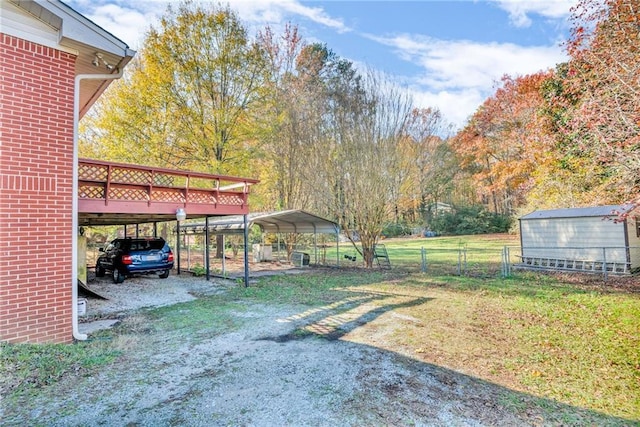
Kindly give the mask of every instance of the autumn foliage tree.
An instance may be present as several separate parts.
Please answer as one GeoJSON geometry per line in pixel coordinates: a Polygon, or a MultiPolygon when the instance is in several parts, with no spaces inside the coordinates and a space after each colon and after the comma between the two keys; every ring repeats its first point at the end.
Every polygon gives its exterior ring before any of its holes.
{"type": "Polygon", "coordinates": [[[270,194],[269,207],[273,209],[310,209],[312,204],[314,173],[313,159],[314,147],[320,143],[326,106],[326,96],[325,83],[322,79],[321,71],[331,59],[331,52],[321,45],[305,44],[300,37],[295,27],[287,26],[282,35],[276,35],[268,28],[259,34],[259,40],[269,60],[270,77],[267,87],[269,96],[265,101],[261,110],[263,131],[261,137],[263,154],[268,163],[268,169],[263,171],[263,182],[270,194]]]}
{"type": "Polygon", "coordinates": [[[334,117],[337,125],[341,127],[348,123],[339,133],[335,133],[330,154],[336,167],[326,171],[328,176],[333,175],[335,184],[342,195],[341,199],[333,198],[337,203],[334,207],[336,213],[340,213],[345,230],[355,230],[358,234],[361,254],[367,267],[373,267],[375,247],[381,235],[384,223],[394,215],[394,207],[397,206],[399,194],[397,190],[403,171],[401,164],[401,144],[402,132],[411,110],[411,100],[407,93],[395,86],[382,74],[370,71],[363,78],[360,95],[352,98],[343,104],[334,117]]]}
{"type": "Polygon", "coordinates": [[[610,202],[632,201],[639,204],[640,180],[640,5],[636,0],[583,0],[574,8],[572,37],[566,47],[571,57],[567,74],[566,91],[577,101],[570,105],[571,117],[560,131],[572,135],[577,149],[592,153],[596,162],[608,171],[602,178],[610,202]]]}
{"type": "Polygon", "coordinates": [[[557,66],[553,75],[542,85],[542,94],[544,101],[540,108],[540,113],[545,122],[546,130],[553,142],[543,154],[543,161],[539,163],[533,174],[533,186],[527,197],[526,210],[545,209],[591,205],[599,205],[608,203],[610,194],[603,188],[603,181],[609,174],[607,165],[599,161],[593,151],[584,149],[583,136],[578,132],[568,131],[568,124],[573,120],[576,105],[580,102],[580,93],[575,91],[568,79],[569,63],[562,63],[557,66]]]}
{"type": "Polygon", "coordinates": [[[461,157],[463,169],[475,179],[478,191],[485,203],[496,212],[512,214],[525,205],[528,210],[547,208],[629,202],[640,203],[640,88],[640,6],[636,0],[582,0],[572,10],[572,35],[566,46],[570,58],[567,63],[558,65],[555,70],[522,77],[505,77],[494,95],[485,101],[454,140],[454,148],[461,157]]]}
{"type": "Polygon", "coordinates": [[[493,96],[487,99],[472,117],[463,130],[456,135],[453,142],[453,148],[461,158],[461,167],[472,175],[477,184],[477,190],[496,214],[513,214],[516,208],[523,204],[532,185],[532,175],[538,165],[545,161],[544,154],[551,143],[551,139],[544,125],[544,121],[538,112],[543,103],[541,87],[552,75],[549,71],[518,77],[503,76],[501,85],[493,96]]]}
{"type": "Polygon", "coordinates": [[[439,109],[429,108],[414,108],[406,122],[401,141],[401,158],[403,174],[399,176],[400,205],[402,216],[412,222],[423,225],[428,218],[429,214],[437,214],[429,210],[430,206],[437,206],[438,202],[450,202],[454,183],[454,177],[459,170],[455,154],[451,150],[448,138],[449,128],[439,109]]]}

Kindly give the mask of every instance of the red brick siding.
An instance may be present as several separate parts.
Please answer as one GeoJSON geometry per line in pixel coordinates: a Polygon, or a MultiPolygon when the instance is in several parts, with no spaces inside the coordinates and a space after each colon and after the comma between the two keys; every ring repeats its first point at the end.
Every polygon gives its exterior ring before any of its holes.
{"type": "Polygon", "coordinates": [[[70,54],[0,33],[0,156],[0,340],[11,342],[72,342],[72,302],[71,298],[72,240],[73,101],[75,56],[70,54]]]}

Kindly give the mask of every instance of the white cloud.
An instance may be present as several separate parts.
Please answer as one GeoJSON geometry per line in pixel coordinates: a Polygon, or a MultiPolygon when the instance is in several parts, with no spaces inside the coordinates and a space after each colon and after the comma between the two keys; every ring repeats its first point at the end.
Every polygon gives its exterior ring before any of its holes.
{"type": "Polygon", "coordinates": [[[79,10],[85,16],[124,42],[133,49],[140,49],[144,35],[151,25],[156,24],[159,18],[166,10],[167,2],[140,2],[136,3],[126,2],[127,6],[123,6],[113,3],[108,3],[102,4],[95,2],[83,0],[77,0],[69,5],[79,10]],[[135,7],[128,5],[137,5],[135,7]]]}
{"type": "MultiPolygon", "coordinates": [[[[150,0],[146,1],[116,0],[73,0],[69,4],[78,10],[84,15],[122,40],[134,49],[140,48],[144,34],[151,25],[157,25],[159,19],[165,12],[170,0],[150,0]]],[[[266,24],[278,26],[289,20],[297,20],[301,17],[320,25],[341,33],[351,31],[342,20],[330,17],[321,7],[311,7],[294,0],[236,0],[229,3],[230,7],[236,11],[243,22],[261,28],[266,24]]],[[[202,0],[203,6],[208,3],[202,0]]]]}
{"type": "Polygon", "coordinates": [[[287,20],[288,16],[293,15],[305,18],[313,22],[332,29],[340,33],[348,32],[351,29],[346,26],[342,20],[330,17],[321,7],[309,7],[295,0],[237,0],[229,4],[237,11],[243,20],[262,24],[267,23],[281,23],[287,20]]]}
{"type": "Polygon", "coordinates": [[[484,100],[487,96],[482,91],[477,89],[457,90],[444,90],[437,92],[433,92],[419,87],[411,88],[416,107],[421,108],[435,107],[439,109],[444,119],[447,123],[451,123],[455,127],[454,131],[462,128],[466,122],[484,100]]]}
{"type": "MultiPolygon", "coordinates": [[[[422,71],[409,78],[404,76],[404,84],[410,87],[419,107],[439,107],[446,119],[460,127],[494,89],[494,85],[504,74],[515,75],[529,74],[551,67],[567,59],[559,46],[520,46],[509,43],[482,43],[466,40],[447,41],[419,35],[402,34],[391,37],[383,37],[365,34],[358,34],[392,48],[398,58],[420,67],[422,71]]],[[[157,25],[159,17],[164,14],[169,0],[72,0],[71,5],[92,20],[121,39],[135,49],[139,49],[144,32],[152,25],[157,25]]],[[[330,16],[319,7],[312,7],[297,0],[233,0],[229,5],[237,11],[242,21],[257,29],[267,24],[277,27],[288,21],[296,22],[303,19],[335,32],[347,32],[352,31],[342,20],[330,16]]],[[[522,26],[527,25],[532,14],[550,19],[560,19],[568,16],[570,8],[578,0],[495,0],[495,4],[508,12],[512,23],[522,26]]]]}
{"type": "Polygon", "coordinates": [[[529,14],[536,14],[546,18],[557,19],[561,19],[566,17],[570,14],[570,10],[577,2],[577,0],[496,0],[496,4],[502,9],[508,12],[512,24],[517,27],[528,27],[533,23],[529,14]]]}
{"type": "Polygon", "coordinates": [[[381,43],[393,47],[400,58],[421,67],[423,71],[410,80],[416,98],[422,102],[430,101],[443,112],[446,118],[459,126],[471,115],[484,99],[492,94],[496,82],[506,73],[512,76],[529,74],[548,69],[567,59],[560,46],[521,46],[509,43],[482,43],[464,40],[448,41],[406,34],[388,38],[367,36],[381,43]]]}

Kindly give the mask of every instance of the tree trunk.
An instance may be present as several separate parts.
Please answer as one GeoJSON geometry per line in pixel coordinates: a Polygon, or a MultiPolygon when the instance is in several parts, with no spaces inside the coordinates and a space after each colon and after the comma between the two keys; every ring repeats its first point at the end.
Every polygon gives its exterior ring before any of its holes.
{"type": "Polygon", "coordinates": [[[220,259],[222,259],[223,255],[224,237],[222,234],[217,234],[216,237],[216,251],[215,258],[220,259]]]}
{"type": "Polygon", "coordinates": [[[363,256],[366,268],[373,268],[374,254],[374,250],[371,246],[367,248],[363,248],[363,256]]]}

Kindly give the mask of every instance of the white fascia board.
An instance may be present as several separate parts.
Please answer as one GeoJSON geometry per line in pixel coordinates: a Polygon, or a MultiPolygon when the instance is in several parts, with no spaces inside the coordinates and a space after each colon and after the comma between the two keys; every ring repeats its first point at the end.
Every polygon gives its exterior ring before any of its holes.
{"type": "Polygon", "coordinates": [[[74,48],[60,45],[59,27],[62,25],[61,21],[50,16],[37,16],[33,11],[35,3],[31,4],[32,7],[27,8],[25,2],[13,1],[0,1],[0,29],[2,33],[52,48],[76,55],[78,54],[78,50],[74,48]],[[16,5],[20,3],[20,8],[16,5]]]}
{"type": "Polygon", "coordinates": [[[60,30],[61,43],[69,42],[74,43],[80,43],[94,47],[98,50],[120,56],[125,57],[131,57],[136,53],[129,49],[127,44],[62,2],[55,0],[34,0],[44,8],[62,20],[62,26],[60,30]]]}
{"type": "Polygon", "coordinates": [[[135,55],[135,51],[129,49],[128,45],[67,5],[57,0],[9,0],[14,4],[31,15],[36,19],[48,25],[53,29],[57,30],[59,46],[64,46],[76,50],[78,45],[90,46],[96,50],[126,58],[131,58],[135,55]]]}

